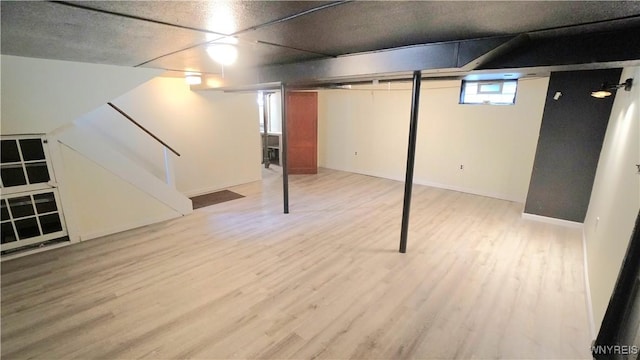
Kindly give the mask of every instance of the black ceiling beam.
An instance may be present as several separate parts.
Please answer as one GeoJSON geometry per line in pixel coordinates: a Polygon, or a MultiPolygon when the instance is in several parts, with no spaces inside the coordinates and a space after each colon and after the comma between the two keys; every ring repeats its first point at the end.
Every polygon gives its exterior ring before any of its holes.
{"type": "Polygon", "coordinates": [[[340,56],[333,58],[325,58],[287,64],[273,65],[268,65],[249,70],[245,69],[237,72],[229,72],[222,81],[224,90],[251,88],[259,84],[279,83],[284,82],[292,86],[303,84],[315,84],[333,82],[343,80],[348,81],[373,79],[378,76],[387,78],[392,77],[410,77],[412,72],[418,69],[425,71],[439,72],[464,71],[461,67],[470,66],[475,66],[474,60],[483,59],[493,53],[500,54],[513,46],[519,41],[515,36],[505,36],[501,37],[418,45],[389,49],[378,51],[340,56]]]}
{"type": "Polygon", "coordinates": [[[301,62],[288,64],[263,66],[240,74],[231,74],[223,81],[222,90],[241,89],[262,84],[284,82],[293,86],[301,84],[308,86],[319,84],[345,83],[387,78],[409,78],[412,71],[416,69],[423,70],[423,77],[462,76],[471,72],[507,72],[519,71],[525,73],[537,72],[581,70],[595,68],[634,66],[640,64],[640,27],[635,25],[614,31],[575,34],[563,36],[547,36],[536,34],[529,34],[419,45],[301,62]]]}
{"type": "Polygon", "coordinates": [[[454,42],[445,43],[418,45],[374,52],[340,56],[335,58],[320,59],[288,64],[263,66],[258,69],[258,82],[272,82],[283,81],[292,84],[311,81],[321,81],[325,79],[353,78],[378,74],[412,71],[416,69],[440,69],[455,68],[457,63],[458,43],[454,42]]]}
{"type": "Polygon", "coordinates": [[[460,41],[460,44],[457,59],[457,67],[464,71],[468,71],[473,70],[494,59],[509,53],[520,46],[527,41],[528,37],[526,34],[515,36],[506,36],[476,40],[460,41]]]}

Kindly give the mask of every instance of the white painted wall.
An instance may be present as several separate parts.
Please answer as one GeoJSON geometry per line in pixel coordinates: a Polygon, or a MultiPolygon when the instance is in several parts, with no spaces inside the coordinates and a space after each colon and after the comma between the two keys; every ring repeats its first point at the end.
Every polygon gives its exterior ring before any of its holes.
{"type": "MultiPolygon", "coordinates": [[[[260,169],[261,155],[259,127],[259,111],[256,93],[225,93],[209,91],[191,91],[184,79],[158,77],[111,101],[180,153],[180,157],[173,156],[177,189],[184,194],[191,196],[261,179],[260,169]]],[[[91,127],[111,140],[122,152],[159,177],[163,177],[164,167],[161,146],[110,108],[103,106],[79,118],[77,122],[91,127]]]]}
{"type": "MultiPolygon", "coordinates": [[[[190,196],[260,179],[260,148],[258,107],[255,94],[228,94],[216,92],[192,92],[183,79],[158,77],[111,101],[182,154],[179,158],[172,155],[177,190],[190,196]]],[[[93,156],[78,154],[76,146],[67,147],[63,146],[63,162],[65,182],[62,186],[70,195],[70,218],[75,225],[75,235],[84,240],[180,216],[180,212],[165,205],[156,194],[142,191],[131,184],[140,183],[141,177],[124,181],[124,177],[105,170],[106,164],[92,162],[93,156]]],[[[162,146],[110,107],[104,105],[79,117],[75,122],[79,128],[89,129],[108,141],[110,146],[160,179],[164,179],[164,170],[162,146]]],[[[65,130],[57,135],[64,142],[86,145],[89,137],[76,136],[65,130]],[[75,136],[72,142],[64,136],[75,136]]],[[[149,182],[150,189],[154,182],[149,182]]]]}
{"type": "Polygon", "coordinates": [[[81,125],[76,124],[55,135],[51,141],[63,144],[80,154],[111,173],[163,203],[184,216],[193,212],[192,201],[179,192],[169,183],[159,179],[142,168],[115,148],[100,135],[81,125]]]}
{"type": "Polygon", "coordinates": [[[584,230],[587,249],[588,272],[595,326],[598,331],[615,284],[640,206],[640,176],[637,171],[636,164],[640,164],[640,86],[636,86],[640,79],[640,67],[625,68],[620,79],[633,78],[635,83],[630,92],[619,90],[616,95],[602,149],[594,182],[590,203],[584,223],[584,230]]]}
{"type": "Polygon", "coordinates": [[[69,123],[82,114],[93,109],[136,86],[160,74],[161,70],[50,60],[1,55],[0,59],[1,83],[1,134],[47,133],[65,124],[69,123]]]}
{"type": "Polygon", "coordinates": [[[181,216],[181,214],[93,162],[65,145],[59,145],[61,153],[65,175],[67,194],[70,198],[73,208],[75,230],[73,234],[83,240],[90,239],[181,216]]]}
{"type": "Polygon", "coordinates": [[[282,125],[281,102],[281,97],[279,92],[275,92],[269,97],[270,103],[269,109],[270,111],[270,122],[269,120],[270,128],[270,132],[275,133],[282,133],[282,125]]]}
{"type": "Polygon", "coordinates": [[[14,134],[46,134],[50,141],[49,149],[53,170],[59,185],[63,210],[70,238],[72,242],[138,226],[181,215],[160,204],[153,198],[134,188],[103,169],[78,155],[74,157],[67,152],[63,153],[55,138],[78,117],[160,74],[161,70],[147,69],[1,55],[0,59],[1,83],[1,122],[0,131],[3,135],[14,134]]]}
{"type": "Polygon", "coordinates": [[[65,133],[65,127],[75,121],[88,126],[102,135],[108,135],[113,147],[158,177],[164,178],[163,148],[105,104],[111,100],[164,140],[182,153],[174,162],[178,190],[189,196],[260,179],[260,147],[258,112],[255,94],[228,94],[213,92],[192,92],[182,78],[158,78],[135,88],[161,72],[154,70],[7,56],[1,56],[2,111],[1,126],[2,134],[46,133],[55,144],[52,159],[54,169],[60,183],[63,206],[72,241],[91,238],[175,217],[180,214],[135,186],[74,150],[63,145],[57,146],[57,137],[65,133]]]}
{"type": "MultiPolygon", "coordinates": [[[[424,82],[421,91],[415,173],[415,183],[440,187],[520,202],[525,202],[535,154],[548,82],[548,78],[519,80],[516,104],[512,106],[459,105],[460,81],[442,81],[424,82]]],[[[411,94],[410,85],[395,84],[387,90],[387,84],[376,87],[355,87],[350,90],[325,90],[319,92],[319,166],[399,180],[403,180],[405,173],[411,94]]]]}

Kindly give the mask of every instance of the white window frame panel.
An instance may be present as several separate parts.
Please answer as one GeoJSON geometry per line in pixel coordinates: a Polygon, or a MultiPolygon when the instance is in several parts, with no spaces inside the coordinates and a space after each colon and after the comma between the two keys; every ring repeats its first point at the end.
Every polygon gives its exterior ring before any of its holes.
{"type": "Polygon", "coordinates": [[[24,185],[5,187],[0,176],[0,183],[2,199],[7,201],[14,198],[29,196],[34,206],[34,210],[35,214],[21,218],[14,218],[9,205],[7,208],[10,218],[6,221],[2,221],[2,223],[10,222],[17,240],[9,243],[1,244],[0,251],[5,251],[58,239],[68,236],[68,232],[57,183],[51,160],[51,154],[49,150],[47,138],[45,134],[23,134],[19,135],[6,135],[0,136],[0,140],[12,140],[16,141],[30,139],[40,139],[42,143],[45,158],[43,160],[25,161],[22,152],[21,146],[17,145],[20,158],[20,163],[7,163],[19,165],[23,168],[26,181],[29,182],[28,175],[26,172],[26,167],[22,165],[26,163],[46,162],[49,177],[49,181],[45,183],[28,184],[24,185]],[[20,240],[14,220],[25,219],[35,217],[41,235],[34,237],[20,240]],[[57,210],[53,212],[38,214],[35,205],[35,199],[32,197],[44,193],[53,193],[57,210]],[[62,230],[43,235],[42,226],[39,217],[45,215],[58,213],[62,230]]]}
{"type": "Polygon", "coordinates": [[[482,81],[478,82],[478,90],[477,94],[481,95],[502,94],[504,87],[504,81],[482,81]],[[483,90],[484,85],[485,86],[490,86],[493,85],[498,85],[498,91],[483,90]]]}
{"type": "Polygon", "coordinates": [[[9,205],[7,208],[10,217],[8,221],[1,221],[4,223],[10,222],[12,224],[14,233],[16,236],[17,240],[12,242],[1,244],[0,250],[4,251],[40,243],[64,237],[68,235],[65,221],[61,206],[60,197],[57,189],[52,189],[51,188],[21,193],[17,193],[7,196],[3,194],[2,199],[7,201],[7,205],[10,199],[27,196],[31,197],[32,203],[35,204],[33,196],[45,193],[53,193],[55,200],[57,210],[55,212],[37,213],[37,209],[34,208],[34,215],[18,218],[14,218],[9,205]],[[40,216],[54,214],[58,213],[62,229],[59,231],[30,238],[23,239],[19,239],[17,230],[15,224],[15,220],[25,219],[34,217],[37,222],[40,234],[43,234],[42,226],[40,220],[40,216]]]}
{"type": "Polygon", "coordinates": [[[517,95],[518,79],[497,79],[495,80],[463,80],[461,83],[461,87],[459,104],[464,105],[496,105],[500,106],[509,105],[515,105],[517,95]],[[506,83],[515,83],[515,89],[512,100],[511,102],[492,101],[490,97],[512,95],[503,93],[506,83]],[[482,91],[482,85],[495,85],[499,85],[499,91],[482,91]],[[471,95],[467,94],[467,84],[476,84],[477,88],[477,92],[471,95]],[[487,99],[482,101],[469,101],[467,97],[484,97],[487,99]]]}
{"type": "MultiPolygon", "coordinates": [[[[15,141],[39,138],[42,142],[44,154],[50,180],[45,183],[28,184],[19,186],[5,187],[0,176],[0,187],[3,194],[8,195],[44,189],[51,189],[57,187],[48,148],[48,143],[45,135],[41,134],[33,134],[29,135],[8,135],[0,137],[1,140],[17,140],[15,141]]],[[[21,163],[9,163],[12,164],[20,165],[23,169],[25,177],[28,183],[28,176],[25,167],[21,165],[28,163],[42,162],[42,160],[30,161],[24,161],[22,151],[20,145],[18,147],[21,163]]],[[[6,163],[2,165],[7,165],[6,163]]]]}

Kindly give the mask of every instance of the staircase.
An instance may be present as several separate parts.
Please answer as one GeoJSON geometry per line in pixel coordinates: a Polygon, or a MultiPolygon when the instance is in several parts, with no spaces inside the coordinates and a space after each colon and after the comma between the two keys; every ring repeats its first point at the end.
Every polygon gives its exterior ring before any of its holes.
{"type": "Polygon", "coordinates": [[[193,212],[191,200],[177,191],[171,184],[163,181],[114,148],[107,138],[93,131],[86,125],[76,123],[57,136],[58,141],[72,149],[141,190],[183,215],[193,212]]]}
{"type": "MultiPolygon", "coordinates": [[[[118,221],[114,220],[110,225],[98,225],[87,227],[78,226],[78,236],[81,241],[189,214],[193,211],[192,201],[176,189],[173,168],[173,161],[180,156],[178,152],[114,104],[109,103],[81,117],[72,123],[49,134],[49,142],[66,152],[72,151],[76,155],[59,156],[63,167],[70,167],[71,158],[81,159],[85,165],[89,162],[95,167],[101,168],[102,178],[107,177],[112,180],[101,181],[94,191],[114,193],[126,183],[128,189],[135,188],[137,198],[142,196],[145,204],[150,202],[156,210],[147,210],[144,205],[139,205],[139,210],[134,213],[135,220],[125,216],[118,221]],[[121,185],[114,184],[115,188],[101,189],[117,182],[121,185]]],[[[117,217],[121,211],[123,202],[129,201],[132,206],[136,206],[134,198],[116,201],[112,204],[96,195],[96,207],[107,207],[96,211],[97,216],[117,217]]],[[[76,203],[82,202],[81,195],[75,194],[69,202],[76,204],[77,218],[82,218],[84,209],[76,203]]],[[[71,172],[76,179],[83,176],[76,171],[66,169],[65,172],[71,172]]],[[[65,181],[70,186],[74,186],[75,181],[65,181]]],[[[67,192],[72,193],[75,189],[71,189],[67,192]]],[[[91,192],[84,192],[90,196],[91,192]]]]}

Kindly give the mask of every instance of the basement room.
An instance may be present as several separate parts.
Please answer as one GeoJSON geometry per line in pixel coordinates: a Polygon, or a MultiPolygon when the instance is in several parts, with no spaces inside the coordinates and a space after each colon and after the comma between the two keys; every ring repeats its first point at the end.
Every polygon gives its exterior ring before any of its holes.
{"type": "Polygon", "coordinates": [[[2,359],[639,359],[640,350],[640,1],[11,1],[0,1],[1,164],[0,346],[2,359]]]}

